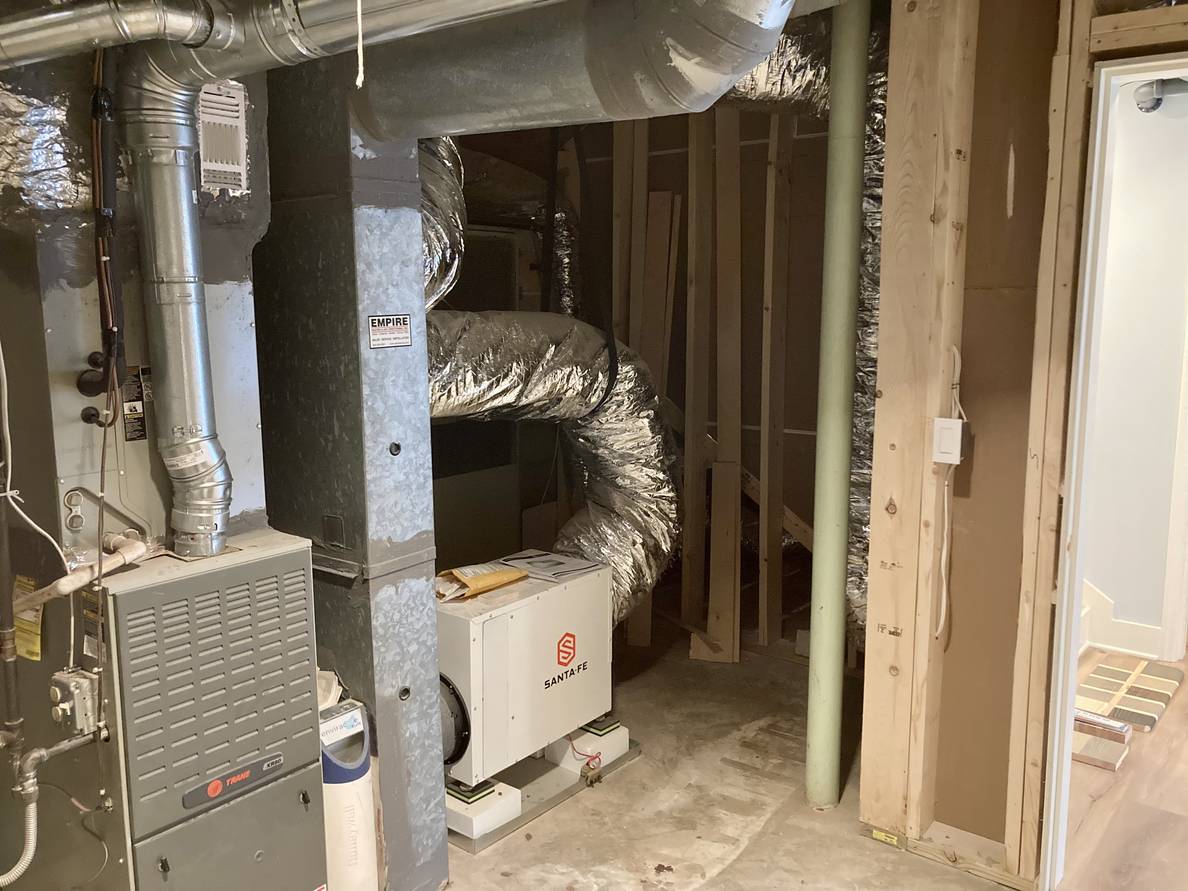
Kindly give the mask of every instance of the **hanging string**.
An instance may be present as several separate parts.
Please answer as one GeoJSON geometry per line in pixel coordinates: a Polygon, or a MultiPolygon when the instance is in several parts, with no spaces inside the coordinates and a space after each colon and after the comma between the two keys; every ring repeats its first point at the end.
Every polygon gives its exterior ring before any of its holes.
{"type": "Polygon", "coordinates": [[[363,23],[363,0],[356,0],[357,51],[357,75],[355,83],[357,89],[362,87],[364,83],[364,66],[363,23]]]}

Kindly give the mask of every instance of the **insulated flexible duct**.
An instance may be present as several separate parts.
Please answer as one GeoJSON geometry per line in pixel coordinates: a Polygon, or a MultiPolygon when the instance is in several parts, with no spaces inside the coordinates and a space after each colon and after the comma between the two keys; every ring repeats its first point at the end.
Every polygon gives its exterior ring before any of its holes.
{"type": "Polygon", "coordinates": [[[504,312],[468,313],[437,311],[428,314],[431,412],[435,419],[510,420],[547,420],[559,423],[586,502],[560,531],[554,549],[611,565],[614,622],[622,620],[654,585],[675,551],[679,525],[675,448],[649,374],[639,357],[620,344],[615,374],[605,333],[561,314],[504,312]]]}
{"type": "MultiPolygon", "coordinates": [[[[883,177],[884,173],[887,76],[887,23],[875,21],[871,37],[865,148],[861,275],[859,297],[850,500],[850,538],[847,565],[847,595],[851,628],[865,627],[867,595],[871,469],[873,461],[873,434],[876,387],[883,177]]],[[[769,57],[729,91],[724,101],[753,110],[772,112],[806,111],[822,117],[828,116],[830,33],[828,16],[812,16],[793,20],[769,57]]]]}
{"type": "MultiPolygon", "coordinates": [[[[510,420],[547,420],[560,424],[569,461],[579,479],[585,505],[560,531],[554,549],[611,565],[614,621],[622,620],[654,585],[668,563],[676,544],[679,522],[675,448],[648,371],[636,354],[620,344],[612,358],[605,333],[570,317],[567,302],[576,305],[577,284],[572,263],[563,262],[561,303],[567,314],[490,312],[478,313],[432,312],[428,314],[431,414],[435,419],[510,420]]],[[[426,236],[424,277],[427,303],[440,299],[446,270],[456,267],[464,243],[463,171],[449,138],[421,139],[422,218],[426,236]],[[438,243],[451,246],[444,250],[430,249],[438,243]]],[[[559,221],[554,244],[555,258],[566,262],[576,253],[577,231],[559,221]]],[[[526,206],[516,199],[500,201],[483,212],[522,221],[526,206]]],[[[533,199],[528,208],[537,213],[541,205],[533,199]]],[[[497,187],[484,195],[501,194],[497,187]]]]}

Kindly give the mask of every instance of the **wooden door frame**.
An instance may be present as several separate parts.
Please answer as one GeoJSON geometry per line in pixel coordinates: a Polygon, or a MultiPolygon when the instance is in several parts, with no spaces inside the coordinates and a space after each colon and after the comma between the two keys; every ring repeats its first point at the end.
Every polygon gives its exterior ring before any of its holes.
{"type": "MultiPolygon", "coordinates": [[[[1059,574],[1052,648],[1052,672],[1047,759],[1047,782],[1044,797],[1044,825],[1049,827],[1041,840],[1039,890],[1055,889],[1063,876],[1066,845],[1072,757],[1072,716],[1077,680],[1084,557],[1078,545],[1081,521],[1085,451],[1091,434],[1090,423],[1094,354],[1104,290],[1100,254],[1103,230],[1109,215],[1108,195],[1103,194],[1113,158],[1109,122],[1115,82],[1147,74],[1154,78],[1170,67],[1188,65],[1188,54],[1180,53],[1098,64],[1094,77],[1094,101],[1088,129],[1093,138],[1088,157],[1079,284],[1077,289],[1074,355],[1070,392],[1059,574]]],[[[1177,445],[1176,474],[1182,485],[1185,451],[1182,439],[1177,445]]],[[[1180,429],[1184,429],[1184,413],[1181,409],[1180,429]]]]}
{"type": "Polygon", "coordinates": [[[1052,804],[1061,784],[1060,766],[1050,755],[1068,730],[1055,718],[1064,713],[1060,695],[1049,697],[1049,659],[1066,661],[1068,641],[1075,639],[1076,626],[1068,627],[1068,597],[1056,623],[1057,589],[1068,573],[1060,567],[1064,487],[1069,445],[1073,337],[1081,263],[1082,212],[1088,172],[1088,146],[1093,68],[1098,62],[1111,58],[1159,53],[1188,48],[1188,7],[1181,6],[1099,15],[1097,0],[1063,0],[1058,51],[1053,63],[1049,181],[1038,286],[1024,530],[1024,565],[1015,666],[1008,787],[1006,841],[1008,870],[1020,876],[1035,876],[1041,889],[1051,882],[1054,847],[1064,829],[1052,804]],[[1045,787],[1045,767],[1052,765],[1052,782],[1045,787]],[[1057,833],[1043,830],[1056,825],[1057,833]]]}

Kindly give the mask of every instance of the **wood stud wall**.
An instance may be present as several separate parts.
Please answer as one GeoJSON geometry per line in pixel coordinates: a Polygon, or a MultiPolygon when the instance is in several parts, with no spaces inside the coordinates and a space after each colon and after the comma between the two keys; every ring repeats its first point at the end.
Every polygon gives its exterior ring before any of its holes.
{"type": "MultiPolygon", "coordinates": [[[[743,467],[743,397],[742,328],[743,270],[740,112],[728,106],[688,117],[688,178],[686,195],[650,190],[647,178],[648,130],[646,122],[624,122],[613,126],[612,280],[615,327],[648,363],[661,393],[667,395],[682,206],[688,221],[685,326],[685,412],[666,400],[665,410],[685,441],[681,624],[691,632],[690,657],[714,661],[737,662],[740,654],[742,496],[759,505],[762,536],[759,644],[778,641],[782,619],[780,555],[785,530],[811,549],[812,527],[783,504],[783,445],[784,327],[787,316],[791,201],[790,160],[797,127],[794,115],[772,117],[769,151],[764,272],[763,361],[760,474],[752,474],[743,467]],[[710,435],[711,409],[716,423],[710,435]]],[[[628,641],[637,646],[651,642],[650,597],[628,620],[628,641]]]]}
{"type": "Polygon", "coordinates": [[[1072,339],[1078,284],[1092,69],[1096,60],[1188,47],[1188,8],[1172,7],[1101,15],[1096,0],[1062,0],[1055,58],[1052,63],[1048,179],[1038,274],[1022,547],[1022,577],[1014,666],[1004,842],[1000,843],[933,821],[938,692],[944,653],[932,633],[936,615],[941,491],[926,451],[930,417],[944,413],[952,372],[946,346],[960,336],[962,256],[969,142],[978,0],[920,0],[892,5],[878,401],[872,502],[870,576],[860,815],[878,838],[1014,888],[1034,888],[1040,859],[1054,598],[1056,593],[1072,339]]]}

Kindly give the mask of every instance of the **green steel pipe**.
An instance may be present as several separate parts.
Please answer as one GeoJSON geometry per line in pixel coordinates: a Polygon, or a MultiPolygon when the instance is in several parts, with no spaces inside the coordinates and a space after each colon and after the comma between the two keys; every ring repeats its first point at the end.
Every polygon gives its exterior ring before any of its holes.
{"type": "Polygon", "coordinates": [[[847,0],[833,11],[824,260],[820,346],[816,462],[806,769],[806,792],[809,805],[820,808],[833,807],[840,801],[842,705],[845,657],[846,577],[857,314],[859,291],[870,0],[847,0]]]}

